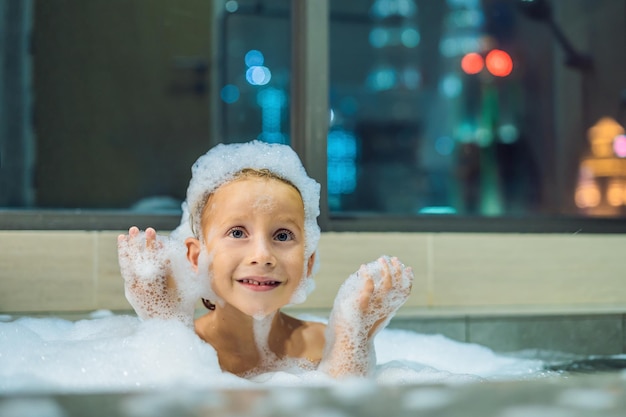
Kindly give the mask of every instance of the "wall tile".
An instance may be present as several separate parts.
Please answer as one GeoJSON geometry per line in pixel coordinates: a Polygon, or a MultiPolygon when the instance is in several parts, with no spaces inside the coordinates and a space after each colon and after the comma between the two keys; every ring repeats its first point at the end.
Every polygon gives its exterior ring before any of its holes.
{"type": "Polygon", "coordinates": [[[73,232],[57,231],[53,232],[33,231],[1,231],[0,236],[0,311],[8,312],[31,311],[56,311],[87,310],[95,308],[95,257],[94,244],[97,232],[73,232]]]}
{"type": "Polygon", "coordinates": [[[434,304],[441,306],[527,305],[626,304],[626,290],[624,270],[624,255],[626,247],[626,235],[581,235],[463,234],[441,234],[434,237],[434,304]]]}
{"type": "MultiPolygon", "coordinates": [[[[374,233],[323,233],[320,245],[320,269],[316,277],[317,288],[299,309],[330,309],[340,284],[363,263],[369,262],[384,254],[398,256],[404,263],[413,267],[415,274],[414,288],[405,308],[434,308],[445,313],[446,309],[469,314],[474,310],[487,312],[505,308],[508,313],[537,313],[553,311],[602,311],[608,305],[617,313],[626,303],[626,287],[624,283],[622,252],[626,245],[626,237],[619,235],[557,235],[374,233]]],[[[46,231],[0,231],[0,311],[76,311],[100,308],[116,310],[130,308],[123,294],[123,285],[117,260],[116,239],[118,232],[46,231]]]]}
{"type": "Polygon", "coordinates": [[[320,268],[316,278],[316,289],[302,306],[306,308],[327,308],[331,307],[338,290],[347,277],[354,272],[363,264],[373,261],[382,255],[397,256],[404,264],[412,267],[415,277],[411,296],[405,305],[410,306],[422,306],[426,305],[430,291],[428,276],[427,255],[428,234],[380,233],[323,233],[319,246],[320,268]]]}
{"type": "Polygon", "coordinates": [[[97,274],[96,303],[98,309],[122,310],[133,309],[125,298],[124,291],[124,284],[120,272],[117,254],[117,237],[121,232],[111,232],[107,231],[98,233],[97,246],[97,274]]]}

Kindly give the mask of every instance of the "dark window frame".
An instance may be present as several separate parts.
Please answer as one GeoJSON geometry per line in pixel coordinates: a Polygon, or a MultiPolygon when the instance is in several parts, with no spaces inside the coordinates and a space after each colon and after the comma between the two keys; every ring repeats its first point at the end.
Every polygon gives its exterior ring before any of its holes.
{"type": "MultiPolygon", "coordinates": [[[[292,0],[292,42],[291,129],[292,145],[301,158],[310,175],[318,180],[324,190],[326,183],[326,136],[328,128],[328,50],[329,0],[292,0]]],[[[543,216],[497,217],[446,215],[395,216],[367,213],[353,213],[331,214],[328,209],[326,194],[322,193],[319,223],[323,231],[350,232],[400,232],[503,233],[558,233],[567,234],[590,233],[626,233],[626,218],[594,218],[571,216],[543,216]]],[[[139,213],[121,210],[96,210],[0,209],[0,230],[75,230],[98,231],[111,230],[120,231],[134,225],[143,228],[150,226],[160,230],[173,230],[180,222],[180,212],[152,213],[139,213]]],[[[214,106],[216,113],[220,106],[214,106]]]]}

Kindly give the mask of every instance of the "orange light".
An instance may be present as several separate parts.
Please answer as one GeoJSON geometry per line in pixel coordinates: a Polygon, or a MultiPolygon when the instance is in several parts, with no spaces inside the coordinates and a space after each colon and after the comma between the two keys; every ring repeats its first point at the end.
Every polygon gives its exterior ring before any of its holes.
{"type": "Polygon", "coordinates": [[[472,52],[473,53],[468,53],[462,58],[461,63],[461,67],[464,72],[468,74],[476,74],[480,72],[484,67],[484,61],[482,56],[478,53],[472,52]]]}
{"type": "Polygon", "coordinates": [[[488,70],[492,75],[500,77],[504,77],[509,75],[512,71],[513,67],[513,63],[511,57],[507,52],[496,49],[492,49],[487,55],[485,60],[486,66],[488,70]]]}
{"type": "Polygon", "coordinates": [[[620,206],[620,205],[624,204],[623,199],[623,187],[621,181],[613,181],[609,183],[606,195],[607,201],[611,206],[616,207],[620,206]]]}
{"type": "Polygon", "coordinates": [[[575,193],[575,202],[578,207],[583,209],[586,208],[591,208],[595,207],[599,205],[601,200],[601,195],[597,185],[595,182],[586,182],[588,183],[583,183],[578,186],[575,193]]]}

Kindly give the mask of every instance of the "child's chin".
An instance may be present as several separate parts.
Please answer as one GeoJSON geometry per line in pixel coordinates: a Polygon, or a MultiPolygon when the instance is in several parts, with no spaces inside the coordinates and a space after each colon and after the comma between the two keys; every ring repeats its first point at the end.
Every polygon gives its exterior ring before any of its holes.
{"type": "Polygon", "coordinates": [[[275,314],[278,309],[273,307],[265,306],[247,306],[239,311],[257,320],[262,320],[266,318],[271,317],[275,314]]]}

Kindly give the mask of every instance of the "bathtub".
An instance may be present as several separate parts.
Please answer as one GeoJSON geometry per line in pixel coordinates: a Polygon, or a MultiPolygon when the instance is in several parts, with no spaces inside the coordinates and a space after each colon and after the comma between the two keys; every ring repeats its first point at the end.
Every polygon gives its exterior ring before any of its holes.
{"type": "MultiPolygon", "coordinates": [[[[303,305],[289,308],[292,314],[327,315],[341,280],[361,264],[384,254],[395,255],[416,271],[412,297],[391,322],[389,328],[443,336],[463,343],[478,344],[502,353],[525,352],[529,355],[560,351],[578,357],[614,357],[625,353],[626,288],[623,284],[623,250],[626,246],[626,237],[619,235],[581,235],[412,233],[323,233],[319,253],[322,265],[316,278],[317,288],[303,305]]],[[[438,415],[564,415],[625,415],[626,374],[621,371],[596,373],[573,373],[531,380],[489,381],[473,384],[415,384],[388,386],[348,383],[339,387],[311,387],[232,389],[61,394],[14,394],[0,397],[0,416],[39,415],[63,416],[208,415],[214,413],[256,415],[328,415],[332,409],[335,415],[413,415],[426,409],[438,415]]],[[[0,313],[9,316],[82,318],[89,312],[105,309],[117,314],[131,314],[118,270],[115,246],[117,232],[45,231],[0,231],[0,313]]]]}

